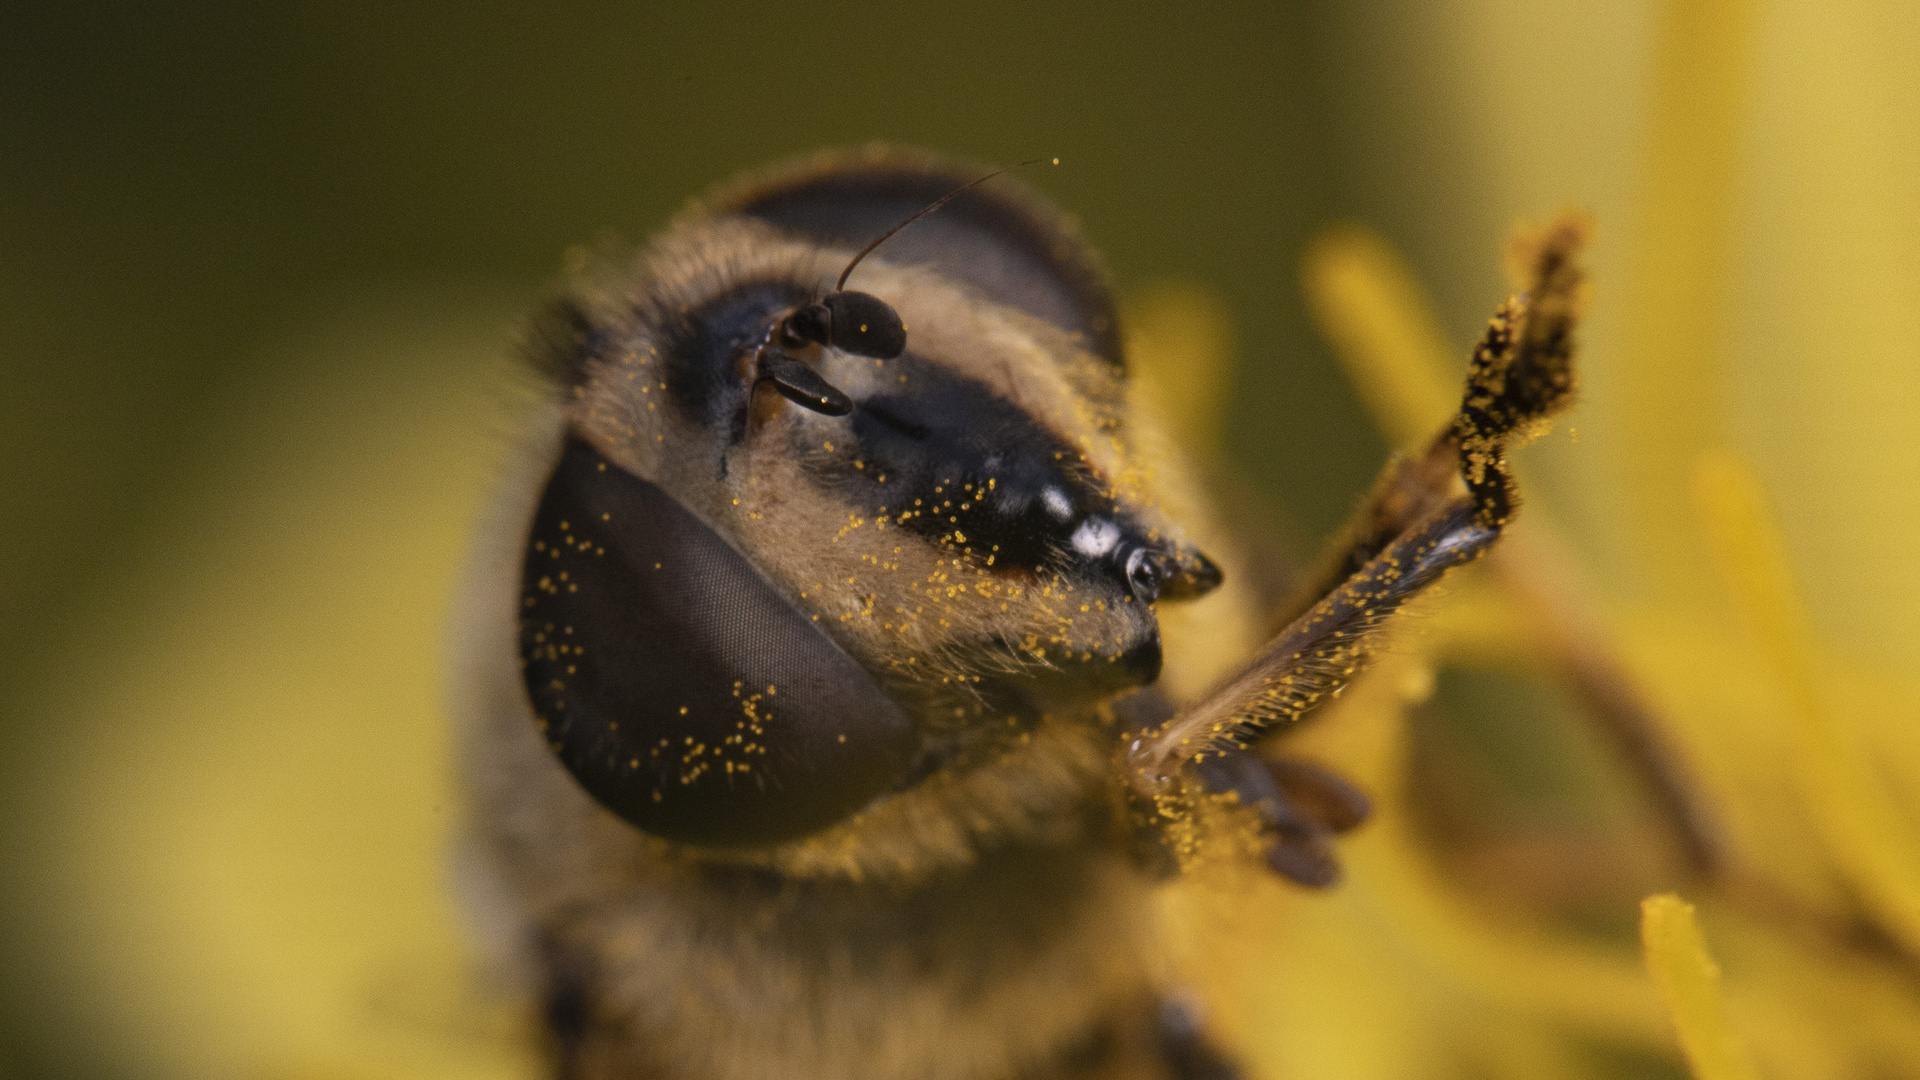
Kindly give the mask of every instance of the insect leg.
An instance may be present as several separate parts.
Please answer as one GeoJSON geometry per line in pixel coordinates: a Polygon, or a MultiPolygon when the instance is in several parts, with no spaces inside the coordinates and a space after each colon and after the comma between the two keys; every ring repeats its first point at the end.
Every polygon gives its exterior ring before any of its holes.
{"type": "Polygon", "coordinates": [[[1295,720],[1317,703],[1340,691],[1365,664],[1388,617],[1454,567],[1473,560],[1491,547],[1520,504],[1506,455],[1511,442],[1530,434],[1570,402],[1574,387],[1572,345],[1583,279],[1575,258],[1588,230],[1583,220],[1567,217],[1523,246],[1529,289],[1501,306],[1474,351],[1460,411],[1420,457],[1391,465],[1349,530],[1343,554],[1329,562],[1328,576],[1339,580],[1280,631],[1247,667],[1165,725],[1134,740],[1129,752],[1136,786],[1143,794],[1160,792],[1185,763],[1239,746],[1295,720]],[[1435,471],[1450,456],[1456,461],[1464,495],[1435,471]]]}
{"type": "Polygon", "coordinates": [[[1474,503],[1463,497],[1451,501],[1415,524],[1274,639],[1243,670],[1157,731],[1135,741],[1130,751],[1132,762],[1150,789],[1169,779],[1182,763],[1201,755],[1246,745],[1253,738],[1291,722],[1320,701],[1343,688],[1364,663],[1386,618],[1450,569],[1478,557],[1498,537],[1498,530],[1478,524],[1474,503]]]}
{"type": "MultiPolygon", "coordinates": [[[[1300,885],[1317,888],[1334,885],[1341,875],[1331,844],[1332,836],[1357,826],[1371,811],[1367,798],[1349,782],[1316,764],[1267,751],[1234,746],[1216,749],[1196,763],[1196,777],[1207,790],[1220,796],[1231,792],[1241,805],[1251,807],[1261,821],[1268,868],[1300,885]]],[[[1460,449],[1450,425],[1417,454],[1398,455],[1385,466],[1371,491],[1327,549],[1318,566],[1277,610],[1268,631],[1277,634],[1356,574],[1417,519],[1441,505],[1455,492],[1460,449]]]]}
{"type": "Polygon", "coordinates": [[[1247,749],[1233,748],[1205,755],[1195,761],[1195,773],[1211,792],[1234,794],[1240,804],[1253,810],[1269,842],[1265,858],[1271,870],[1299,884],[1318,888],[1337,883],[1341,872],[1330,842],[1333,836],[1358,826],[1370,815],[1371,806],[1365,795],[1338,774],[1310,762],[1290,757],[1264,758],[1247,749]]]}
{"type": "Polygon", "coordinates": [[[1395,455],[1382,470],[1370,491],[1325,549],[1312,570],[1306,574],[1268,618],[1268,632],[1276,635],[1359,571],[1414,522],[1446,501],[1457,489],[1459,449],[1450,425],[1418,453],[1395,455]]]}
{"type": "MultiPolygon", "coordinates": [[[[1358,826],[1371,814],[1370,800],[1353,785],[1327,768],[1298,758],[1266,755],[1236,746],[1214,751],[1194,760],[1194,777],[1214,795],[1228,795],[1254,814],[1266,843],[1265,860],[1272,871],[1306,887],[1327,887],[1338,881],[1339,868],[1332,851],[1331,838],[1358,826]]],[[[1171,876],[1179,871],[1178,843],[1154,827],[1161,819],[1150,799],[1134,804],[1144,828],[1135,838],[1134,854],[1141,868],[1157,876],[1171,876]]],[[[1122,742],[1158,728],[1177,713],[1172,704],[1153,687],[1146,687],[1114,705],[1122,742]]]]}

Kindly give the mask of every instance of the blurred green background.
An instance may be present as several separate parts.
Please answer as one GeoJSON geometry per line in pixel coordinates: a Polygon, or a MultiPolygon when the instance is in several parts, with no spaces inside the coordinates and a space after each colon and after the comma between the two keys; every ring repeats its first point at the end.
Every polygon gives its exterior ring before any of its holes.
{"type": "Polygon", "coordinates": [[[279,1032],[272,1018],[325,1012],[294,997],[275,1007],[273,942],[323,958],[414,924],[378,928],[388,870],[423,895],[438,888],[442,788],[432,786],[432,822],[395,808],[404,837],[383,848],[382,798],[445,782],[434,686],[448,590],[495,464],[511,445],[516,388],[508,357],[517,322],[552,280],[566,246],[609,234],[641,241],[691,196],[737,171],[824,146],[893,139],[996,162],[1057,155],[1065,164],[1029,178],[1079,217],[1125,293],[1171,279],[1200,283],[1227,302],[1242,356],[1227,443],[1237,466],[1284,510],[1283,540],[1296,549],[1332,528],[1386,450],[1307,322],[1298,284],[1299,253],[1312,230],[1339,217],[1368,221],[1406,252],[1455,339],[1465,343],[1503,290],[1497,248],[1514,218],[1581,203],[1622,228],[1650,15],[1645,5],[1480,4],[1462,12],[1400,0],[1305,0],[1244,6],[1113,3],[1072,7],[806,4],[540,9],[506,5],[14,5],[0,20],[0,652],[9,675],[0,715],[0,1076],[386,1075],[327,1063],[327,1031],[279,1032]],[[1524,94],[1545,63],[1566,107],[1495,117],[1482,98],[1524,94]],[[326,772],[398,716],[388,763],[345,777],[326,772]],[[252,894],[347,896],[326,911],[231,907],[252,894]],[[363,662],[411,689],[406,700],[353,697],[363,662]],[[261,881],[244,852],[258,850],[308,875],[261,881]],[[223,752],[288,770],[241,775],[210,761],[223,752]],[[273,821],[328,821],[342,802],[354,809],[337,834],[273,821]],[[363,877],[328,876],[360,858],[363,877]]]}

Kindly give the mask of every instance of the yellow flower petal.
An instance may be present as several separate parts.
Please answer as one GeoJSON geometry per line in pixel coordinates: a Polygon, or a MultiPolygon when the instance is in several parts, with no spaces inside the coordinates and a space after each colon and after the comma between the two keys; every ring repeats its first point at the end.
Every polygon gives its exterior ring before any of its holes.
{"type": "Polygon", "coordinates": [[[1450,348],[1424,293],[1398,254],[1379,235],[1357,224],[1343,224],[1325,230],[1307,247],[1302,266],[1303,287],[1317,324],[1380,427],[1396,447],[1424,444],[1458,408],[1465,355],[1450,348]]]}
{"type": "Polygon", "coordinates": [[[1641,932],[1646,963],[1660,990],[1696,1080],[1759,1080],[1753,1064],[1727,1022],[1720,990],[1720,973],[1696,925],[1693,906],[1670,893],[1648,897],[1642,904],[1641,932]]]}
{"type": "Polygon", "coordinates": [[[1231,320],[1223,302],[1215,293],[1194,285],[1172,282],[1151,287],[1127,302],[1124,322],[1127,332],[1127,349],[1137,393],[1144,395],[1179,446],[1204,458],[1218,457],[1236,349],[1231,320]]]}
{"type": "Polygon", "coordinates": [[[1733,240],[1733,212],[1740,181],[1740,140],[1749,105],[1748,69],[1756,20],[1753,0],[1677,0],[1665,6],[1654,57],[1652,106],[1640,214],[1628,272],[1621,283],[1623,323],[1618,358],[1621,401],[1613,420],[1618,433],[1613,483],[1622,536],[1638,556],[1637,567],[1649,587],[1670,598],[1698,594],[1698,555],[1671,525],[1687,516],[1687,470],[1696,453],[1717,441],[1721,412],[1720,370],[1724,353],[1724,293],[1733,240]]]}
{"type": "Polygon", "coordinates": [[[1719,567],[1756,632],[1760,649],[1787,695],[1801,795],[1834,860],[1887,931],[1920,956],[1920,842],[1878,776],[1840,736],[1830,717],[1816,650],[1779,534],[1752,470],[1730,453],[1713,453],[1700,459],[1694,488],[1705,531],[1719,567]]]}

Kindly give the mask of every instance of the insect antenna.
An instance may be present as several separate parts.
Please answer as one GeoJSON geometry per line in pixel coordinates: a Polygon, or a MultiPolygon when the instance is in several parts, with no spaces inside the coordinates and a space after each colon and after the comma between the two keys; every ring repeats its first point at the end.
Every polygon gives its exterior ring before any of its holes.
{"type": "Polygon", "coordinates": [[[852,409],[852,401],[786,350],[814,345],[833,346],[851,354],[884,360],[899,357],[906,345],[906,325],[893,307],[874,295],[844,288],[849,276],[865,257],[909,225],[971,189],[1009,171],[1050,159],[1035,158],[989,172],[951,191],[896,224],[859,251],[840,274],[833,291],[820,300],[798,308],[782,320],[760,353],[759,376],[796,405],[830,416],[844,415],[852,409]]]}
{"type": "Polygon", "coordinates": [[[863,259],[887,240],[918,219],[937,210],[957,196],[998,176],[1016,169],[1050,160],[1052,164],[1059,165],[1059,158],[1035,158],[1002,167],[979,177],[946,194],[892,227],[857,253],[840,275],[835,286],[835,292],[843,291],[852,272],[863,259]]]}

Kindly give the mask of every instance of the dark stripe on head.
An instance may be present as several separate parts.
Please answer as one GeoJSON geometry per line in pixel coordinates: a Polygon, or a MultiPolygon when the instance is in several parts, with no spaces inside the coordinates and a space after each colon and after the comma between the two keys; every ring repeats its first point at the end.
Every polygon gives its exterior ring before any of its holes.
{"type": "Polygon", "coordinates": [[[663,313],[658,327],[661,337],[660,354],[665,361],[668,396],[694,421],[712,423],[727,419],[744,407],[751,388],[751,379],[742,379],[736,364],[742,353],[760,346],[774,322],[786,312],[814,297],[810,289],[789,281],[743,282],[689,309],[663,313]]]}
{"type": "Polygon", "coordinates": [[[1079,530],[1107,528],[1130,533],[1114,502],[1082,462],[1080,453],[1021,409],[980,383],[907,353],[894,363],[910,391],[872,396],[857,403],[849,419],[853,441],[823,455],[818,444],[795,446],[816,476],[877,516],[999,569],[1064,569],[1079,530]]]}
{"type": "MultiPolygon", "coordinates": [[[[1070,220],[1015,177],[1002,176],[963,194],[888,240],[874,256],[909,265],[930,265],[946,278],[967,285],[993,301],[1020,310],[1084,337],[1090,351],[1119,367],[1124,359],[1115,306],[1098,258],[1080,238],[1070,220]]],[[[828,154],[736,185],[716,198],[712,211],[755,218],[817,242],[859,248],[922,209],[989,170],[987,166],[956,162],[899,147],[828,154]]]]}

